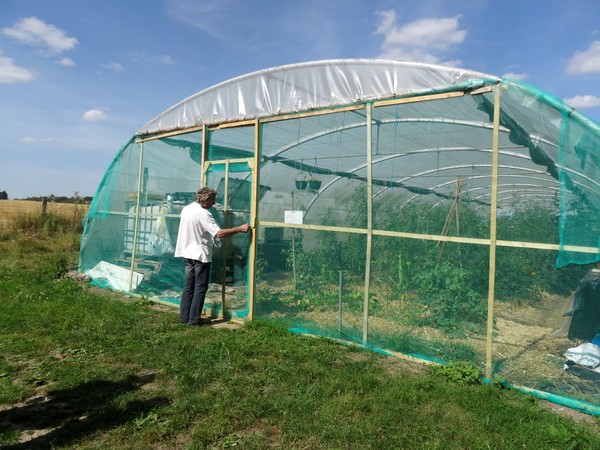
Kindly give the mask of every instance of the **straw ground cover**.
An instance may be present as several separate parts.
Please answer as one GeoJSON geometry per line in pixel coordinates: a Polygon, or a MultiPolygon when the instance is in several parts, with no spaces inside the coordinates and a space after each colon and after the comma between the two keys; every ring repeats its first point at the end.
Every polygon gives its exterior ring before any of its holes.
{"type": "Polygon", "coordinates": [[[5,231],[0,233],[0,409],[0,445],[4,448],[213,448],[270,448],[301,449],[362,448],[599,448],[600,440],[596,423],[580,423],[545,410],[538,401],[514,392],[479,384],[472,376],[453,383],[442,373],[419,366],[418,371],[393,358],[338,345],[331,341],[294,335],[273,324],[257,321],[237,329],[210,327],[195,329],[178,326],[176,313],[153,308],[145,299],[132,299],[90,287],[64,276],[77,264],[78,233],[51,232],[40,228],[17,234],[5,231]]]}

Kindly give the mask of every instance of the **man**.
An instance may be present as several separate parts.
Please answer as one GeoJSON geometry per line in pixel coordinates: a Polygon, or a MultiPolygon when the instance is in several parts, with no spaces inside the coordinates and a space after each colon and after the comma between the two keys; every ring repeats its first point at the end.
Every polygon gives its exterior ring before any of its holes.
{"type": "Polygon", "coordinates": [[[201,325],[200,317],[203,307],[208,286],[215,238],[219,239],[228,237],[238,233],[248,233],[251,229],[247,223],[233,228],[221,229],[216,222],[209,209],[216,203],[216,191],[207,187],[203,187],[198,191],[195,201],[182,209],[175,253],[175,257],[185,257],[185,284],[182,294],[180,306],[180,323],[195,326],[201,325]]]}

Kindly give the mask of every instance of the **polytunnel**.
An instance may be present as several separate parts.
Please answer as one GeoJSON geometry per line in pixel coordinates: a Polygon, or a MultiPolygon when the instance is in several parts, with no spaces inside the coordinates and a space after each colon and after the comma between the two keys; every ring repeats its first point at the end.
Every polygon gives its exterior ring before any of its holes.
{"type": "Polygon", "coordinates": [[[225,241],[213,260],[210,288],[204,314],[235,320],[262,319],[281,322],[293,331],[331,337],[391,354],[433,362],[467,361],[484,370],[487,378],[499,377],[522,389],[594,414],[600,406],[599,371],[577,357],[595,350],[594,339],[600,332],[599,273],[594,264],[599,260],[600,154],[600,125],[551,95],[523,82],[463,69],[398,61],[361,59],[318,61],[266,69],[220,83],[179,102],[142,126],[116,155],[103,178],[87,214],[81,244],[80,271],[87,273],[95,284],[167,304],[178,306],[184,279],[184,262],[173,257],[180,212],[202,185],[219,191],[213,213],[225,228],[248,222],[254,228],[252,236],[237,235],[225,241]]]}

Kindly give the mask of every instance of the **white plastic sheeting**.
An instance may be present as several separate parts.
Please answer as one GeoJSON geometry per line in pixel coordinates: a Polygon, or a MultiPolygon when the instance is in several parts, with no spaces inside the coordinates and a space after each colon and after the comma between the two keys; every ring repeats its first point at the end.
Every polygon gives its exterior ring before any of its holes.
{"type": "Polygon", "coordinates": [[[341,105],[363,101],[448,90],[459,85],[475,83],[481,80],[500,80],[495,76],[469,70],[417,63],[374,59],[356,59],[352,60],[329,60],[288,65],[262,70],[232,79],[216,85],[187,98],[168,109],[139,129],[137,134],[142,135],[188,128],[198,125],[243,120],[341,105]]]}

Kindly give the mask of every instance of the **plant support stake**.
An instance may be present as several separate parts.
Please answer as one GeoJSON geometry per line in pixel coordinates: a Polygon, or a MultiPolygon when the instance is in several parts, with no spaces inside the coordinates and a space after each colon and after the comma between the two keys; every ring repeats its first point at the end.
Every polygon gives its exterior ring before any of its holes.
{"type": "Polygon", "coordinates": [[[338,331],[341,335],[342,329],[342,303],[343,281],[343,274],[342,270],[339,270],[339,279],[338,300],[338,331]]]}

